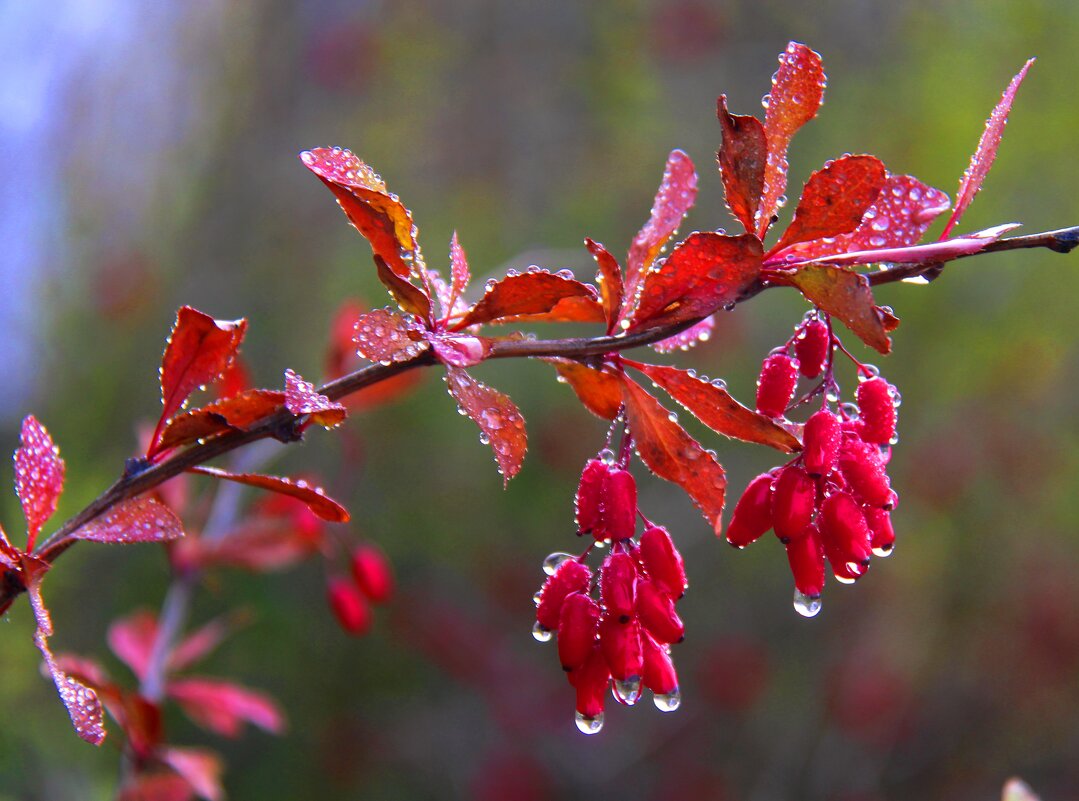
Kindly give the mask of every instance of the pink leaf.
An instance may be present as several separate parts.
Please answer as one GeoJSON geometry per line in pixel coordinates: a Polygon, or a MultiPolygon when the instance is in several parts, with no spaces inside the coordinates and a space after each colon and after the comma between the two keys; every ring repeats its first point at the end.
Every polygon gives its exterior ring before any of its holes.
{"type": "Polygon", "coordinates": [[[290,369],[285,370],[285,406],[294,415],[310,415],[312,421],[327,428],[334,428],[343,422],[347,414],[344,406],[317,392],[313,384],[303,380],[300,376],[290,369]]]}
{"type": "Polygon", "coordinates": [[[149,542],[161,542],[176,539],[184,535],[182,523],[167,506],[149,497],[137,497],[123,502],[84,525],[71,534],[72,538],[98,542],[119,544],[149,542]]]}
{"type": "Polygon", "coordinates": [[[191,719],[205,728],[223,736],[235,738],[241,734],[244,723],[249,723],[272,733],[281,734],[285,727],[284,714],[275,701],[263,694],[226,681],[206,678],[186,678],[170,682],[167,691],[191,719]]]}
{"type": "Polygon", "coordinates": [[[231,622],[224,618],[217,618],[207,623],[184,638],[173,651],[168,660],[169,669],[175,671],[182,670],[201,660],[211,653],[231,632],[235,626],[235,621],[231,622]]]}
{"type": "Polygon", "coordinates": [[[107,640],[109,647],[118,658],[123,661],[137,678],[141,680],[145,675],[157,635],[158,627],[155,615],[147,610],[139,610],[125,617],[116,620],[108,627],[107,640]]]}
{"type": "Polygon", "coordinates": [[[709,315],[696,324],[673,336],[655,343],[651,346],[656,352],[664,354],[670,353],[676,350],[687,350],[699,343],[707,341],[711,336],[715,322],[714,315],[709,315]]]}
{"type": "Polygon", "coordinates": [[[984,131],[971,161],[960,182],[955,207],[941,235],[941,239],[946,238],[962,216],[979,190],[995,159],[1001,138],[1016,94],[1034,60],[1032,57],[1024,65],[1020,71],[1012,80],[988,119],[984,131]]]}
{"type": "Polygon", "coordinates": [[[428,347],[428,343],[422,339],[423,332],[398,313],[389,309],[379,309],[360,314],[355,325],[353,339],[359,355],[371,361],[386,364],[399,361],[407,361],[415,357],[428,347]]]}
{"type": "Polygon", "coordinates": [[[491,343],[490,339],[466,335],[438,334],[431,334],[430,339],[436,355],[442,363],[450,366],[463,368],[473,366],[483,361],[490,351],[491,343]]]}
{"type": "Polygon", "coordinates": [[[1009,232],[1018,228],[1018,224],[1011,223],[997,226],[960,237],[919,245],[852,252],[823,256],[806,263],[811,264],[860,265],[884,262],[899,264],[936,264],[977,253],[1009,232]]]}
{"type": "Polygon", "coordinates": [[[527,449],[527,441],[524,418],[509,397],[474,379],[462,369],[449,367],[446,378],[448,390],[462,412],[471,418],[481,430],[481,441],[491,446],[500,473],[506,483],[519,472],[527,449]]]}
{"type": "Polygon", "coordinates": [[[455,302],[465,291],[470,281],[470,271],[466,255],[459,243],[457,232],[453,232],[450,248],[451,274],[451,284],[449,302],[444,310],[446,314],[452,313],[455,302]]]}
{"type": "Polygon", "coordinates": [[[321,487],[316,487],[301,479],[294,480],[287,478],[258,474],[236,474],[217,468],[205,466],[189,467],[189,471],[279,493],[296,498],[302,501],[319,517],[330,522],[347,522],[350,518],[348,511],[340,504],[328,496],[321,487]]]}
{"type": "Polygon", "coordinates": [[[23,509],[28,529],[27,551],[31,551],[40,529],[55,511],[63,487],[65,466],[49,433],[32,415],[23,419],[20,437],[21,447],[15,451],[15,488],[23,509]]]}
{"type": "Polygon", "coordinates": [[[223,767],[220,759],[214,752],[204,749],[168,747],[159,750],[159,756],[163,762],[171,768],[189,784],[196,794],[207,801],[222,801],[224,793],[220,780],[223,767]]]}

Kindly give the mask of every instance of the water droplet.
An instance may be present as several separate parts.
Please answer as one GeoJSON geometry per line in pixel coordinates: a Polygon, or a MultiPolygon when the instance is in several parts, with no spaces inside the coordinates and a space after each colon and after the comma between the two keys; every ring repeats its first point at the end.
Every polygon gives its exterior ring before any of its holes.
{"type": "Polygon", "coordinates": [[[532,628],[532,636],[539,642],[549,642],[552,637],[552,631],[544,627],[540,623],[536,622],[532,628]]]}
{"type": "Polygon", "coordinates": [[[668,420],[673,423],[678,423],[678,414],[672,411],[668,415],[668,420]]]}
{"type": "Polygon", "coordinates": [[[813,597],[805,594],[796,589],[794,592],[793,604],[795,611],[799,614],[805,617],[814,617],[821,611],[822,603],[819,596],[813,597]]]}
{"type": "Polygon", "coordinates": [[[586,735],[593,735],[598,733],[602,730],[605,716],[601,713],[593,717],[584,716],[579,712],[575,712],[575,722],[579,730],[586,735]]]}
{"type": "Polygon", "coordinates": [[[615,464],[616,460],[616,454],[611,450],[605,448],[599,452],[598,459],[609,466],[615,464]]]}
{"type": "Polygon", "coordinates": [[[849,577],[837,574],[834,574],[835,580],[842,584],[849,585],[855,583],[856,579],[852,577],[849,577]]]}
{"type": "Polygon", "coordinates": [[[826,399],[828,403],[837,403],[840,397],[835,387],[829,387],[825,395],[826,399]]]}
{"type": "Polygon", "coordinates": [[[305,151],[301,153],[301,160],[307,165],[311,165],[315,163],[316,159],[315,155],[309,151],[305,151]]]}
{"type": "Polygon", "coordinates": [[[876,547],[872,549],[873,554],[878,557],[885,558],[891,555],[894,550],[894,544],[888,544],[888,545],[876,547]]]}
{"type": "Polygon", "coordinates": [[[721,389],[725,390],[727,386],[727,382],[721,378],[717,378],[710,382],[712,386],[721,389]]]}
{"type": "Polygon", "coordinates": [[[673,712],[679,708],[681,701],[680,689],[676,688],[668,694],[655,694],[653,700],[655,705],[660,711],[667,712],[673,712]]]}
{"type": "Polygon", "coordinates": [[[574,558],[571,554],[560,552],[553,552],[544,559],[542,567],[544,572],[548,575],[553,575],[561,564],[570,559],[574,558]]]}
{"type": "Polygon", "coordinates": [[[624,680],[614,680],[612,683],[612,691],[616,699],[625,705],[632,706],[638,701],[641,695],[641,677],[634,677],[624,680]]]}

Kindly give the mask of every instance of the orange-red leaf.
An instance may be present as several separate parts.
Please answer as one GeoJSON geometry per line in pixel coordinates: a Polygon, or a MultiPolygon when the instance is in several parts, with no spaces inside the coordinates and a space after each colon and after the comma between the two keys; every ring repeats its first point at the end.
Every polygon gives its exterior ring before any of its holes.
{"type": "Polygon", "coordinates": [[[528,319],[552,322],[603,322],[604,316],[594,288],[567,276],[533,268],[527,272],[509,276],[489,286],[484,295],[454,327],[458,330],[479,323],[504,323],[528,319]]]}
{"type": "Polygon", "coordinates": [[[235,738],[241,734],[245,723],[249,723],[272,733],[281,734],[285,727],[285,716],[278,704],[267,695],[223,680],[199,677],[178,679],[168,683],[167,692],[193,721],[211,731],[226,737],[235,738]]]}
{"type": "Polygon", "coordinates": [[[54,512],[63,487],[65,467],[58,450],[46,428],[31,415],[23,419],[20,435],[21,446],[14,453],[15,473],[15,488],[27,522],[28,536],[27,551],[31,550],[41,528],[54,512]]]}
{"type": "Polygon", "coordinates": [[[624,293],[624,289],[621,268],[614,256],[607,251],[603,245],[586,237],[585,242],[586,247],[597,262],[597,281],[600,287],[603,309],[610,329],[620,313],[624,293]]]}
{"type": "Polygon", "coordinates": [[[524,418],[509,397],[474,379],[463,369],[448,366],[446,379],[449,392],[456,401],[460,410],[474,421],[481,431],[481,441],[491,446],[500,474],[504,477],[504,485],[519,472],[527,449],[527,441],[524,418]]]}
{"type": "Polygon", "coordinates": [[[979,190],[995,159],[1001,138],[1016,94],[1030,67],[1034,61],[1033,57],[1027,61],[1019,72],[1011,81],[988,119],[976,150],[966,171],[961,179],[954,210],[941,235],[941,239],[947,238],[953,228],[957,224],[979,190]]]}
{"type": "Polygon", "coordinates": [[[159,450],[165,450],[233,429],[245,429],[272,413],[284,403],[285,392],[261,389],[249,389],[233,396],[184,413],[171,419],[162,434],[159,445],[159,450]]]}
{"type": "Polygon", "coordinates": [[[451,239],[450,251],[451,273],[451,282],[449,300],[444,311],[447,315],[452,313],[456,300],[463,295],[470,282],[470,270],[466,255],[459,242],[457,233],[455,230],[451,239]]]}
{"type": "Polygon", "coordinates": [[[429,344],[422,338],[423,332],[400,314],[390,309],[378,309],[358,314],[354,325],[352,338],[359,355],[373,362],[389,363],[409,360],[420,354],[429,344]]]}
{"type": "Polygon", "coordinates": [[[314,486],[301,479],[294,480],[282,477],[251,473],[237,474],[217,468],[205,466],[189,467],[189,471],[254,487],[267,490],[296,498],[304,503],[319,517],[330,522],[348,522],[350,515],[342,505],[328,496],[321,487],[314,486]]]}
{"type": "Polygon", "coordinates": [[[718,433],[741,440],[766,445],[787,453],[793,452],[800,449],[800,443],[790,432],[772,420],[742,405],[729,394],[723,385],[706,382],[690,372],[673,367],[629,362],[631,366],[643,372],[675,400],[703,423],[718,433]]]}
{"type": "Polygon", "coordinates": [[[801,267],[790,280],[809,301],[840,320],[868,345],[884,354],[890,353],[891,341],[887,334],[894,326],[875,304],[868,280],[865,276],[844,268],[818,264],[810,264],[801,267]]]}
{"type": "Polygon", "coordinates": [[[788,164],[787,153],[791,138],[804,124],[815,117],[822,101],[825,82],[821,56],[802,44],[792,41],[780,57],[780,66],[772,80],[772,89],[767,98],[764,128],[767,136],[768,152],[764,181],[764,188],[757,221],[757,230],[762,239],[768,229],[780,198],[786,189],[788,164]]]}
{"type": "Polygon", "coordinates": [[[621,409],[622,401],[622,390],[621,381],[618,376],[603,370],[598,370],[573,360],[552,358],[546,360],[555,367],[561,379],[571,387],[584,406],[593,414],[604,419],[613,420],[621,409]]]}
{"type": "Polygon", "coordinates": [[[166,505],[149,497],[144,496],[130,499],[123,502],[77,529],[70,536],[76,539],[106,543],[120,544],[168,541],[182,537],[184,533],[181,521],[166,505]]]}
{"type": "Polygon", "coordinates": [[[629,330],[666,325],[705,316],[736,300],[740,293],[757,279],[761,267],[762,249],[759,239],[750,233],[735,237],[711,232],[697,232],[692,234],[672,251],[665,261],[653,268],[645,278],[639,302],[629,330]]]}
{"type": "Polygon", "coordinates": [[[668,410],[646,391],[628,378],[624,378],[624,399],[627,417],[637,452],[646,465],[657,475],[682,487],[694,502],[718,537],[721,531],[726,482],[725,472],[713,455],[705,450],[674,420],[668,410]]]}
{"type": "Polygon", "coordinates": [[[771,252],[777,252],[793,244],[850,233],[857,228],[867,210],[877,199],[886,180],[886,170],[878,158],[866,155],[842,156],[828,163],[821,170],[814,172],[806,183],[791,223],[771,252]]]}
{"type": "Polygon", "coordinates": [[[717,156],[727,204],[732,213],[742,224],[748,234],[756,231],[756,215],[764,188],[764,179],[768,153],[767,136],[761,122],[754,117],[729,114],[725,95],[721,95],[717,102],[717,115],[722,128],[722,143],[717,156]]]}
{"type": "Polygon", "coordinates": [[[424,319],[430,319],[431,303],[429,296],[425,292],[394,272],[383,258],[376,254],[374,258],[378,277],[402,310],[416,315],[424,319]]]}
{"type": "Polygon", "coordinates": [[[317,392],[314,385],[304,380],[296,373],[290,369],[285,370],[285,405],[293,415],[309,415],[312,421],[327,428],[334,428],[343,422],[347,414],[346,407],[317,392]]]}
{"type": "Polygon", "coordinates": [[[351,223],[371,244],[374,254],[382,258],[396,275],[407,278],[412,271],[411,265],[417,250],[416,231],[411,215],[395,195],[389,192],[381,178],[366,164],[348,150],[337,148],[318,148],[300,154],[301,160],[332,192],[351,223]]]}

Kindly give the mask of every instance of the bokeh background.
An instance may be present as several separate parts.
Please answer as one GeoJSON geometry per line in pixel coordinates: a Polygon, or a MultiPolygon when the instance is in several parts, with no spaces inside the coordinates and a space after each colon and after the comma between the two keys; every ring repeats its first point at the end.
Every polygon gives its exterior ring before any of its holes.
{"type": "MultiPolygon", "coordinates": [[[[715,164],[715,96],[725,91],[735,113],[754,113],[787,39],[803,40],[823,54],[830,80],[821,116],[798,135],[791,153],[793,187],[829,156],[865,151],[952,194],[998,94],[1029,55],[1040,57],[1018,99],[996,166],[962,226],[966,231],[1016,219],[1033,232],[1079,223],[1077,4],[1058,2],[703,2],[289,2],[61,0],[0,4],[0,441],[14,450],[20,417],[33,411],[52,430],[69,464],[61,517],[74,512],[109,483],[136,448],[136,428],[157,416],[156,371],[163,340],[178,304],[252,321],[244,352],[260,385],[278,386],[286,366],[317,379],[333,314],[345,297],[383,306],[367,248],[295,155],[312,145],[348,145],[373,165],[413,210],[430,263],[438,267],[455,228],[480,279],[532,263],[590,274],[581,239],[590,235],[620,254],[645,218],[668,150],[681,146],[697,163],[703,191],[685,229],[727,226],[715,164]]],[[[571,498],[581,464],[601,446],[604,430],[539,363],[483,365],[476,374],[514,396],[528,419],[531,447],[524,471],[504,492],[489,454],[432,373],[395,403],[365,411],[338,434],[313,433],[273,468],[316,473],[355,513],[347,536],[378,541],[395,563],[400,591],[365,639],[338,630],[324,602],[326,566],[318,559],[276,576],[218,573],[197,599],[194,622],[240,607],[253,618],[202,670],[271,691],[290,715],[289,733],[221,740],[170,714],[170,740],[215,747],[227,758],[226,788],[233,799],[355,798],[892,799],[994,800],[1007,776],[1019,773],[1048,800],[1079,796],[1079,429],[1079,341],[1074,333],[1079,257],[1016,251],[958,263],[929,287],[898,285],[878,293],[902,318],[893,356],[876,362],[904,394],[892,479],[902,495],[896,552],[853,587],[829,584],[821,616],[808,621],[793,613],[787,561],[772,535],[741,554],[717,541],[681,492],[653,478],[642,483],[641,507],[671,528],[687,559],[691,588],[681,605],[689,636],[675,651],[685,699],[677,714],[611,705],[602,735],[583,738],[572,724],[573,699],[553,652],[528,634],[545,554],[575,548],[571,498]]],[[[0,799],[109,799],[118,777],[118,733],[99,751],[76,740],[51,685],[40,678],[29,610],[20,602],[0,624],[0,799]]],[[[65,556],[46,584],[62,650],[93,656],[125,678],[103,641],[109,621],[140,607],[159,607],[169,576],[159,549],[82,546],[65,556]]],[[[788,337],[805,304],[791,293],[769,293],[725,316],[711,342],[678,361],[719,377],[748,401],[761,356],[788,337]]],[[[726,463],[733,495],[776,456],[700,432],[726,463]]],[[[0,500],[6,530],[18,533],[22,519],[13,493],[0,500]]]]}

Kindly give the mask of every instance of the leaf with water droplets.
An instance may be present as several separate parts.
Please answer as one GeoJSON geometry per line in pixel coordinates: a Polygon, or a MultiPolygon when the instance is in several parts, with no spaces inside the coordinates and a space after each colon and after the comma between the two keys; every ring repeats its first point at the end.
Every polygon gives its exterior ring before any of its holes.
{"type": "Polygon", "coordinates": [[[242,393],[252,387],[252,383],[249,371],[242,357],[237,352],[222,373],[215,386],[216,393],[219,400],[226,400],[242,393]]]}
{"type": "Polygon", "coordinates": [[[717,114],[722,130],[722,143],[717,155],[727,205],[731,212],[742,224],[748,234],[756,231],[755,215],[759,206],[764,187],[764,180],[768,149],[766,132],[762,124],[756,117],[730,114],[727,108],[726,95],[721,95],[717,102],[717,114]]]}
{"type": "Polygon", "coordinates": [[[330,429],[342,424],[348,412],[344,406],[319,393],[311,383],[304,380],[296,373],[290,369],[285,370],[285,406],[293,415],[310,415],[310,419],[317,424],[330,429]]]}
{"type": "MultiPolygon", "coordinates": [[[[687,154],[677,149],[669,154],[659,189],[655,197],[650,217],[631,243],[626,264],[625,295],[631,299],[635,297],[638,289],[661,250],[677,229],[695,201],[697,193],[697,176],[692,162],[687,154]]],[[[622,318],[628,318],[632,311],[628,304],[622,311],[622,318]]]]}
{"type": "Polygon", "coordinates": [[[600,287],[603,310],[610,330],[617,319],[622,305],[624,290],[621,268],[614,256],[607,251],[604,246],[590,238],[585,238],[586,247],[597,262],[597,280],[600,287]]]}
{"type": "Polygon", "coordinates": [[[296,498],[301,501],[321,519],[331,522],[348,522],[350,518],[348,511],[340,504],[328,496],[321,487],[315,486],[302,479],[296,479],[260,474],[245,473],[241,474],[203,465],[187,468],[192,472],[275,492],[296,498]]]}
{"type": "Polygon", "coordinates": [[[886,179],[886,170],[878,158],[866,155],[842,156],[830,162],[822,169],[813,173],[805,185],[791,224],[771,252],[776,253],[793,244],[849,233],[858,227],[866,211],[878,197],[886,179]]]}
{"type": "Polygon", "coordinates": [[[1015,96],[1030,67],[1035,62],[1033,58],[1028,60],[1003,93],[1001,99],[992,111],[971,161],[960,182],[954,210],[941,235],[941,239],[945,239],[959,221],[979,190],[996,157],[999,146],[1015,96]]]}
{"type": "Polygon", "coordinates": [[[422,353],[429,345],[423,338],[423,332],[400,314],[390,309],[377,309],[359,314],[354,325],[352,339],[359,355],[373,362],[390,362],[407,361],[422,353]]]}
{"type": "Polygon", "coordinates": [[[508,276],[492,284],[484,295],[453,328],[457,330],[481,323],[506,323],[524,320],[552,322],[601,322],[605,320],[595,289],[572,278],[542,270],[530,270],[524,273],[508,276]]]}
{"type": "Polygon", "coordinates": [[[262,389],[249,389],[221,400],[176,416],[169,421],[160,439],[159,447],[162,451],[234,429],[246,429],[275,411],[285,402],[285,392],[262,389]]]}
{"type": "Polygon", "coordinates": [[[629,330],[659,327],[706,316],[737,299],[741,292],[757,279],[761,268],[762,247],[759,239],[750,233],[735,237],[711,232],[695,232],[677,246],[665,260],[651,269],[644,281],[638,305],[629,330]]]}
{"type": "Polygon", "coordinates": [[[658,353],[665,354],[671,353],[677,350],[686,350],[710,338],[715,325],[715,315],[709,315],[688,328],[672,336],[654,343],[650,347],[658,353]]]}
{"type": "Polygon", "coordinates": [[[247,322],[243,319],[232,321],[217,320],[191,307],[180,307],[164,352],[160,373],[160,379],[163,408],[160,420],[147,452],[149,457],[160,451],[160,438],[166,422],[181,408],[190,394],[200,387],[216,381],[228,367],[234,357],[246,331],[247,322]]]}
{"type": "Polygon", "coordinates": [[[519,472],[527,449],[527,441],[524,419],[516,406],[509,397],[474,379],[462,369],[451,367],[447,369],[447,384],[448,390],[457,403],[460,410],[473,420],[480,429],[483,440],[490,444],[505,484],[519,472]]]}
{"type": "Polygon", "coordinates": [[[71,534],[71,538],[97,542],[118,544],[168,541],[182,537],[184,533],[181,521],[167,506],[149,497],[136,497],[120,503],[79,528],[71,534]]]}
{"type": "Polygon", "coordinates": [[[713,455],[703,449],[672,417],[671,413],[644,389],[623,375],[625,410],[637,452],[646,465],[657,475],[682,487],[690,497],[717,534],[721,531],[726,482],[725,472],[713,455]]]}
{"type": "Polygon", "coordinates": [[[178,679],[168,683],[167,693],[195,723],[208,730],[226,737],[235,738],[242,734],[244,724],[248,723],[275,734],[281,734],[285,728],[285,716],[278,704],[267,695],[224,680],[199,677],[178,679]]]}
{"type": "Polygon", "coordinates": [[[553,365],[562,379],[570,386],[584,406],[593,414],[603,419],[612,420],[618,415],[622,404],[622,391],[621,382],[618,376],[606,370],[598,370],[576,361],[556,358],[543,359],[553,365]]]}
{"type": "Polygon", "coordinates": [[[384,260],[377,253],[374,257],[378,277],[402,310],[413,314],[428,321],[431,315],[431,301],[427,293],[393,272],[384,260]]]}
{"type": "Polygon", "coordinates": [[[780,59],[780,66],[773,78],[771,91],[768,97],[764,127],[767,138],[768,152],[764,178],[764,185],[757,223],[757,231],[762,239],[767,231],[787,183],[787,153],[792,136],[806,123],[814,118],[822,102],[825,79],[820,55],[803,44],[791,41],[780,59]]]}
{"type": "Polygon", "coordinates": [[[489,338],[466,335],[434,333],[430,337],[431,344],[439,361],[449,366],[458,367],[469,367],[478,364],[488,357],[492,342],[489,338]]]}
{"type": "Polygon", "coordinates": [[[470,282],[470,270],[466,255],[459,242],[457,233],[455,230],[451,238],[450,251],[451,275],[450,300],[443,312],[447,314],[451,313],[456,300],[463,295],[470,282]]]}
{"type": "Polygon", "coordinates": [[[800,443],[789,431],[770,419],[740,404],[723,387],[701,379],[684,370],[669,366],[653,365],[627,361],[629,365],[645,373],[653,382],[664,390],[682,406],[712,430],[725,436],[769,446],[789,454],[800,449],[800,443]]]}
{"type": "Polygon", "coordinates": [[[410,276],[418,247],[415,236],[416,230],[410,213],[395,195],[389,193],[384,182],[371,168],[348,150],[337,148],[317,148],[300,154],[302,161],[332,192],[351,223],[371,244],[374,254],[385,261],[394,274],[403,278],[410,276]]]}
{"type": "Polygon", "coordinates": [[[45,427],[31,415],[23,419],[20,435],[21,446],[14,453],[16,493],[22,506],[28,529],[27,551],[32,550],[35,540],[43,525],[54,513],[63,487],[65,466],[58,449],[45,427]]]}
{"type": "Polygon", "coordinates": [[[884,248],[910,247],[918,243],[934,219],[950,208],[950,199],[945,193],[906,175],[892,175],[887,178],[877,198],[865,212],[857,228],[845,234],[792,245],[784,251],[783,258],[805,260],[822,258],[835,254],[884,248]]]}
{"type": "Polygon", "coordinates": [[[216,753],[207,749],[192,748],[166,747],[159,749],[156,756],[184,779],[195,793],[206,801],[224,801],[224,792],[221,782],[223,767],[221,759],[216,753]]]}
{"type": "Polygon", "coordinates": [[[809,264],[801,267],[790,280],[811,303],[840,320],[868,345],[884,354],[890,353],[891,341],[887,335],[889,330],[894,329],[895,318],[888,319],[875,304],[868,280],[865,276],[843,268],[820,264],[809,264]]]}

